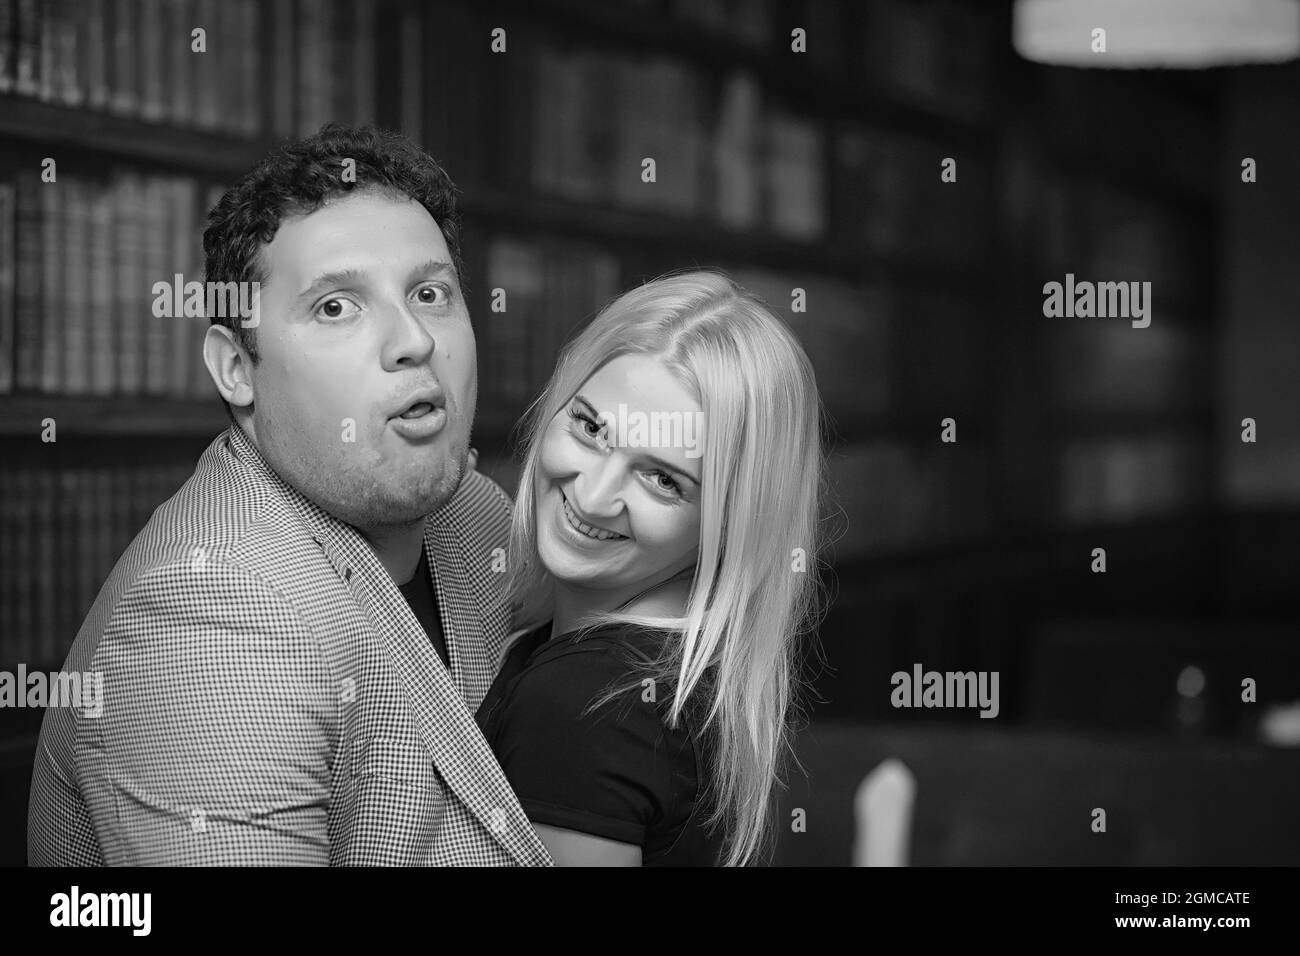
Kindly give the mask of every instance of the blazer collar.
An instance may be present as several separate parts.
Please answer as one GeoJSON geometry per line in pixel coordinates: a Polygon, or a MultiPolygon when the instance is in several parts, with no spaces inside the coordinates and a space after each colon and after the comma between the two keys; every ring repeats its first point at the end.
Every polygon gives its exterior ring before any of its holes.
{"type": "MultiPolygon", "coordinates": [[[[282,494],[301,515],[316,541],[363,611],[367,612],[408,694],[421,737],[446,783],[517,861],[526,865],[547,861],[547,854],[519,805],[458,686],[466,674],[465,654],[487,655],[481,640],[456,641],[482,624],[474,618],[482,600],[472,592],[462,555],[456,545],[454,499],[431,515],[426,523],[424,541],[434,576],[452,667],[449,675],[403,596],[367,542],[355,528],[333,517],[278,477],[242,429],[233,424],[228,431],[231,451],[282,494]]],[[[469,666],[471,699],[481,700],[482,667],[469,666]]]]}

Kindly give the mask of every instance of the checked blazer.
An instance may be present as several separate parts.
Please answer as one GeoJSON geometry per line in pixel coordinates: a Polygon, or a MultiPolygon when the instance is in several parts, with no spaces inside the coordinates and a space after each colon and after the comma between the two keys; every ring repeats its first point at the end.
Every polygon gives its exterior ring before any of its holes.
{"type": "Polygon", "coordinates": [[[472,717],[491,684],[507,625],[499,561],[508,530],[509,500],[490,479],[470,470],[452,499],[427,519],[424,536],[451,663],[449,673],[391,577],[359,533],[313,504],[275,475],[242,429],[232,425],[205,450],[192,477],[155,514],[114,566],[76,638],[63,669],[102,674],[101,714],[94,718],[72,708],[47,709],[40,736],[30,798],[27,854],[32,865],[551,865],[550,861],[472,717]]]}

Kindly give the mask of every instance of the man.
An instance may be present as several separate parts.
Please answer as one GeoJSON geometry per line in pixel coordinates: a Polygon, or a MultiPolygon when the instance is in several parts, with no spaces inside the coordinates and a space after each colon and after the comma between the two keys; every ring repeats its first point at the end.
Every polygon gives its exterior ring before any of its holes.
{"type": "Polygon", "coordinates": [[[460,283],[459,224],[452,183],[429,157],[396,135],[328,126],[315,136],[277,149],[226,194],[209,216],[203,240],[209,282],[259,282],[255,317],[213,318],[204,343],[205,364],[232,418],[232,426],[207,448],[191,478],[156,514],[121,557],[76,638],[64,668],[102,674],[102,713],[97,719],[68,708],[47,711],[38,748],[29,813],[29,861],[34,864],[550,864],[472,716],[492,681],[507,622],[498,570],[508,528],[508,499],[496,485],[466,466],[476,396],[475,342],[460,283]]]}

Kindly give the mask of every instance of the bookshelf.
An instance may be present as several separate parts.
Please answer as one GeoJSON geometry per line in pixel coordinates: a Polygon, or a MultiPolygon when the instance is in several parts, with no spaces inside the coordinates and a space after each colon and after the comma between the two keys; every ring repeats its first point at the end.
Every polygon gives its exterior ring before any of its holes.
{"type": "MultiPolygon", "coordinates": [[[[172,243],[145,253],[163,276],[188,254],[214,190],[251,166],[276,141],[313,130],[326,119],[373,120],[417,137],[463,189],[468,294],[479,340],[480,401],[475,437],[484,471],[509,476],[508,434],[566,338],[616,292],[673,268],[721,265],[772,303],[811,352],[835,431],[831,473],[849,522],[834,555],[848,588],[887,561],[923,567],[956,550],[978,555],[998,546],[1014,568],[1014,541],[1204,505],[1202,455],[1212,423],[1207,397],[1180,393],[1179,384],[1204,375],[1214,333],[1210,268],[1216,224],[1208,158],[1176,151],[1189,130],[1209,141],[1215,117],[1198,112],[1206,94],[1130,78],[1105,79],[1131,148],[1107,148],[1085,91],[1089,82],[1016,62],[1009,45],[1009,6],[926,0],[858,4],[799,0],[556,0],[426,4],[412,0],[276,0],[215,4],[202,0],[82,5],[0,0],[1,63],[38,65],[42,31],[73,38],[72,79],[19,88],[0,68],[0,185],[32,173],[47,154],[90,195],[166,181],[184,198],[158,212],[172,243]],[[1042,322],[1040,284],[1067,271],[1111,270],[1109,227],[1159,221],[1171,255],[1136,270],[1161,269],[1179,316],[1131,353],[1115,339],[1042,322]],[[1061,464],[1113,443],[1196,481],[1141,500],[1095,496],[1071,512],[1061,464]],[[177,55],[191,21],[213,19],[204,61],[177,55]],[[130,30],[129,13],[166,8],[160,29],[130,30]],[[654,187],[632,176],[643,153],[659,161],[654,187]],[[492,288],[508,289],[511,322],[487,308],[492,288]],[[958,444],[938,443],[940,418],[958,419],[958,444]],[[790,51],[791,27],[807,29],[808,53],[790,51]],[[958,182],[940,182],[941,158],[958,160],[958,182]],[[113,37],[102,65],[87,44],[96,36],[113,37]],[[507,53],[490,52],[492,28],[507,29],[507,53]],[[162,72],[134,73],[130,61],[153,58],[162,72]],[[793,288],[806,290],[807,312],[791,311],[793,288]],[[214,78],[246,71],[228,90],[214,78]]],[[[193,465],[196,450],[225,426],[224,411],[194,365],[184,383],[109,380],[102,394],[78,394],[56,375],[50,388],[13,385],[0,395],[1,473],[29,496],[45,485],[93,488],[127,477],[138,492],[85,550],[69,533],[69,495],[5,512],[5,565],[47,568],[80,551],[78,598],[51,618],[41,570],[1,599],[5,630],[54,666],[118,551],[193,465]],[[111,474],[124,449],[151,449],[148,467],[111,474]],[[58,455],[35,438],[45,416],[59,421],[58,455]]],[[[54,290],[72,308],[94,306],[95,289],[54,290]]],[[[108,310],[123,317],[148,301],[115,293],[108,310]]],[[[30,310],[16,320],[59,326],[67,313],[30,310]]],[[[0,641],[0,667],[16,659],[16,640],[0,641]]],[[[1153,241],[1135,231],[1133,249],[1153,241]]]]}

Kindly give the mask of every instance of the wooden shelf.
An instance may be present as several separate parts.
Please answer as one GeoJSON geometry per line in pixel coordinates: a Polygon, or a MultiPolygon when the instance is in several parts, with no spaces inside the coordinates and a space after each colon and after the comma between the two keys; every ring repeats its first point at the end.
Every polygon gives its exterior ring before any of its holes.
{"type": "Polygon", "coordinates": [[[39,441],[42,419],[49,417],[55,419],[59,435],[175,436],[214,437],[229,424],[224,408],[218,400],[182,400],[159,396],[0,395],[0,436],[29,436],[39,441]]]}
{"type": "MultiPolygon", "coordinates": [[[[629,52],[658,54],[691,62],[698,68],[721,74],[742,70],[753,74],[767,93],[795,98],[802,104],[816,104],[820,115],[838,114],[932,139],[955,140],[965,145],[988,146],[993,139],[989,124],[929,108],[923,103],[904,102],[875,92],[812,65],[807,56],[789,52],[788,43],[761,50],[706,30],[695,24],[647,12],[639,15],[616,4],[600,4],[578,0],[507,0],[504,6],[538,17],[547,16],[581,41],[598,40],[602,46],[617,46],[629,52]]],[[[847,60],[844,67],[850,69],[853,61],[847,60]]]]}
{"type": "Polygon", "coordinates": [[[69,147],[80,151],[104,154],[224,177],[246,172],[272,145],[270,140],[261,140],[174,126],[11,95],[0,95],[0,138],[47,146],[69,147]]]}
{"type": "Polygon", "coordinates": [[[700,266],[721,265],[739,262],[785,270],[802,269],[856,279],[874,271],[904,284],[956,287],[965,290],[987,289],[992,280],[989,271],[981,267],[939,264],[934,261],[875,255],[861,250],[846,249],[829,239],[803,241],[750,230],[734,230],[703,220],[647,213],[544,196],[512,195],[500,191],[478,190],[463,196],[462,207],[472,232],[482,222],[492,231],[520,231],[568,234],[596,241],[670,251],[683,260],[692,256],[700,266]]]}

